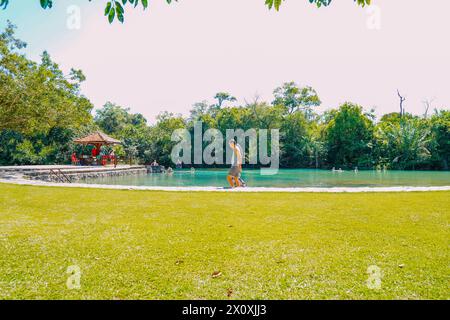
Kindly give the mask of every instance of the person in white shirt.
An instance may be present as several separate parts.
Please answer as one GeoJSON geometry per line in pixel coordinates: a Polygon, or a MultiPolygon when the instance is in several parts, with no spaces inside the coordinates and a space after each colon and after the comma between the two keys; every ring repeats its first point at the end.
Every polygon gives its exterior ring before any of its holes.
{"type": "Polygon", "coordinates": [[[238,145],[234,139],[233,139],[229,141],[229,145],[233,152],[233,154],[231,160],[231,167],[228,173],[228,174],[227,178],[228,182],[232,188],[236,187],[240,187],[241,185],[239,178],[242,170],[242,152],[239,145],[238,145]]]}

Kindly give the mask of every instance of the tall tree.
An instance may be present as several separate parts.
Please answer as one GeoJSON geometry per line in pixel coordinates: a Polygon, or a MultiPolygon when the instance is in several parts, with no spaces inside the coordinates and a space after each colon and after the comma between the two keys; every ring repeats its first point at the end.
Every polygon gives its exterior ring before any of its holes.
{"type": "Polygon", "coordinates": [[[214,97],[217,101],[216,107],[219,109],[222,107],[223,103],[227,101],[230,102],[234,102],[238,100],[233,96],[226,92],[219,92],[214,97]]]}
{"type": "Polygon", "coordinates": [[[431,142],[431,147],[432,160],[436,165],[436,167],[441,168],[445,170],[449,170],[450,152],[450,110],[444,110],[438,111],[436,110],[435,114],[431,117],[430,122],[432,139],[431,142]]]}
{"type": "Polygon", "coordinates": [[[308,119],[312,112],[312,108],[315,107],[320,106],[321,102],[316,91],[310,87],[300,87],[294,82],[287,82],[280,87],[276,88],[273,93],[275,98],[272,104],[275,105],[285,106],[287,114],[291,114],[297,111],[302,110],[308,119]]]}
{"type": "Polygon", "coordinates": [[[107,102],[102,108],[96,111],[95,122],[104,132],[113,136],[119,139],[123,142],[123,150],[118,150],[119,154],[132,158],[136,158],[141,161],[145,161],[146,155],[146,151],[150,148],[151,142],[151,129],[147,124],[147,120],[140,113],[134,114],[130,113],[130,109],[118,105],[110,102],[107,102]]]}
{"type": "Polygon", "coordinates": [[[80,93],[80,83],[86,79],[81,71],[72,69],[70,73],[66,75],[61,71],[58,65],[52,60],[47,52],[42,53],[40,64],[30,60],[20,52],[27,45],[15,37],[15,26],[8,21],[6,29],[0,35],[0,130],[11,130],[24,133],[47,131],[54,127],[71,127],[76,128],[88,124],[92,119],[90,113],[93,107],[91,103],[80,93]]]}
{"type": "Polygon", "coordinates": [[[150,162],[156,159],[161,164],[167,166],[172,166],[173,164],[171,160],[171,153],[172,149],[176,143],[171,140],[172,134],[174,130],[186,128],[186,121],[179,115],[175,115],[168,112],[163,112],[157,116],[157,123],[151,128],[150,139],[150,145],[146,152],[145,157],[146,162],[150,162]]]}
{"type": "Polygon", "coordinates": [[[364,113],[361,106],[350,103],[346,103],[337,110],[331,111],[327,116],[327,123],[324,132],[324,138],[327,150],[328,157],[328,161],[331,166],[342,166],[351,168],[355,166],[362,166],[366,167],[371,166],[370,151],[370,145],[373,139],[373,125],[370,117],[364,113]]]}
{"type": "Polygon", "coordinates": [[[393,168],[404,169],[415,169],[417,166],[430,158],[431,154],[429,149],[431,140],[430,129],[424,126],[420,119],[414,118],[404,118],[398,123],[390,123],[383,130],[378,133],[378,138],[388,151],[389,153],[389,162],[393,168]]]}

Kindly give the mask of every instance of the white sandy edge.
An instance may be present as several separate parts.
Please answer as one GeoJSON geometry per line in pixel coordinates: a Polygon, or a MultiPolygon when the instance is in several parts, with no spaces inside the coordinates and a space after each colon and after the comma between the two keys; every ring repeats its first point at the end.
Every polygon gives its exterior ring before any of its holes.
{"type": "Polygon", "coordinates": [[[300,188],[298,187],[284,188],[252,187],[229,189],[231,188],[215,187],[174,187],[152,186],[137,186],[115,185],[88,184],[82,183],[55,183],[37,180],[29,180],[18,177],[14,179],[0,179],[0,183],[35,186],[59,187],[86,188],[120,190],[142,190],[159,191],[182,192],[262,192],[307,193],[350,193],[373,192],[415,192],[438,191],[450,191],[450,186],[420,187],[407,186],[397,187],[334,187],[328,188],[308,187],[300,188]]]}

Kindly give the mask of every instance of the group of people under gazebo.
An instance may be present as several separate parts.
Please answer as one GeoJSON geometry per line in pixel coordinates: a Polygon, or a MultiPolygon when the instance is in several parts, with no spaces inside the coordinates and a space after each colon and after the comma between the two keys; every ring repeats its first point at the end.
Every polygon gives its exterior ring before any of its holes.
{"type": "Polygon", "coordinates": [[[84,145],[85,146],[89,145],[93,146],[93,147],[89,154],[83,154],[78,156],[74,151],[71,156],[71,161],[73,165],[102,165],[104,166],[109,163],[114,164],[115,168],[117,165],[117,157],[111,148],[108,153],[103,151],[101,146],[108,146],[121,144],[122,142],[109,136],[102,132],[97,131],[85,137],[74,140],[75,143],[84,145]]]}

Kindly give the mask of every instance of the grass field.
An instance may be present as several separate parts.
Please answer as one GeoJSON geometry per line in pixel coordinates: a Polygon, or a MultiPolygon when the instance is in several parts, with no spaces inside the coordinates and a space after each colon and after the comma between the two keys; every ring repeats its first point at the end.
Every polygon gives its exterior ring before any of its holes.
{"type": "Polygon", "coordinates": [[[15,186],[0,183],[0,299],[7,299],[308,299],[450,299],[449,244],[450,192],[403,193],[318,194],[308,193],[182,193],[15,186]],[[68,278],[67,267],[77,265],[81,269],[80,289],[69,289],[66,284],[68,278]],[[374,264],[381,269],[381,289],[369,289],[367,268],[374,264]]]}

